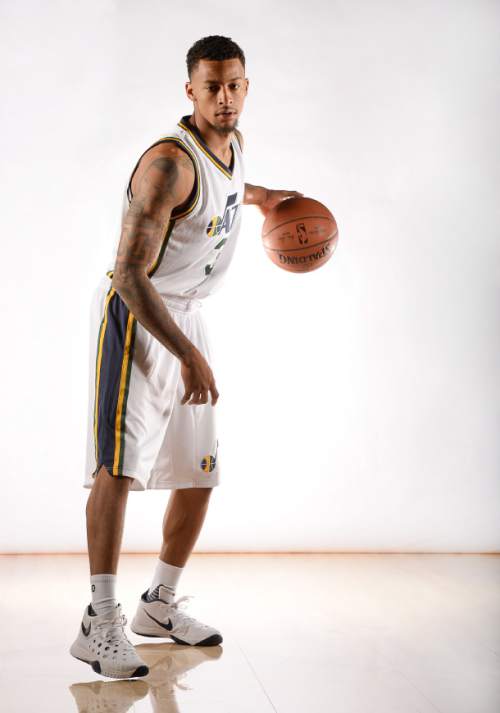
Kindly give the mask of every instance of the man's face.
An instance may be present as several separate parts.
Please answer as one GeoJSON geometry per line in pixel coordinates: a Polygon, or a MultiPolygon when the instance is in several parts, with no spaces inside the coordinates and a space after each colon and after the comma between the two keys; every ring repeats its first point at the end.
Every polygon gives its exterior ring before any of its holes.
{"type": "Polygon", "coordinates": [[[200,60],[197,66],[192,73],[191,81],[186,83],[186,93],[196,107],[197,113],[202,116],[213,129],[223,135],[229,134],[237,125],[239,117],[242,111],[249,84],[248,80],[244,77],[244,69],[239,59],[235,58],[226,60],[200,60]]]}

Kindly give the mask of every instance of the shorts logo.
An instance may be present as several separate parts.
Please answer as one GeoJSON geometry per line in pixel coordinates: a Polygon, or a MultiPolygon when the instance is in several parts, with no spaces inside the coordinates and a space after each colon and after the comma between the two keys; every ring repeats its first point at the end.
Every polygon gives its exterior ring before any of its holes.
{"type": "Polygon", "coordinates": [[[201,461],[200,467],[203,471],[208,473],[213,471],[216,465],[217,460],[218,440],[217,441],[215,455],[213,456],[210,454],[204,457],[201,461]]]}

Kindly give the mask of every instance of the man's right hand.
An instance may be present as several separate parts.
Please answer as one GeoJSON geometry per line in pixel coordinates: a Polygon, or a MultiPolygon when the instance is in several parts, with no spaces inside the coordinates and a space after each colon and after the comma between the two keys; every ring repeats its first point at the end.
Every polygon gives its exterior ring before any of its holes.
{"type": "Polygon", "coordinates": [[[181,360],[181,374],[185,387],[185,393],[181,401],[182,406],[189,401],[188,405],[205,404],[208,402],[208,390],[212,395],[212,405],[215,405],[219,396],[212,371],[205,358],[197,348],[194,347],[185,358],[181,360]],[[190,396],[193,396],[193,400],[189,402],[190,396]]]}

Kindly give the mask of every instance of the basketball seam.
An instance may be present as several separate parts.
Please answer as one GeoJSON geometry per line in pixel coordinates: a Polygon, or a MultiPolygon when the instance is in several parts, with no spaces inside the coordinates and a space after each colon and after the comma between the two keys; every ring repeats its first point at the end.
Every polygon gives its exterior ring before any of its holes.
{"type": "Polygon", "coordinates": [[[269,252],[285,252],[287,253],[295,251],[303,250],[307,248],[316,248],[330,241],[334,237],[338,234],[338,230],[337,232],[325,240],[319,243],[315,243],[314,245],[303,245],[297,248],[272,248],[264,245],[265,249],[269,252]]]}
{"type": "Polygon", "coordinates": [[[290,223],[297,223],[310,218],[329,220],[330,222],[334,222],[334,218],[331,218],[327,216],[309,215],[307,216],[302,216],[299,218],[292,218],[282,223],[275,226],[270,230],[266,233],[261,236],[264,237],[278,228],[279,228],[290,223]]]}

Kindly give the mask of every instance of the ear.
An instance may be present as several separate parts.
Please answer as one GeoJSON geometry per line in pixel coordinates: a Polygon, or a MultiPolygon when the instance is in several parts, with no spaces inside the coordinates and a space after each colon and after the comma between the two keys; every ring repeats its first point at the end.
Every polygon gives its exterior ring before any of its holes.
{"type": "Polygon", "coordinates": [[[189,99],[193,100],[193,92],[192,85],[190,81],[187,81],[185,84],[185,88],[186,94],[189,99]]]}

